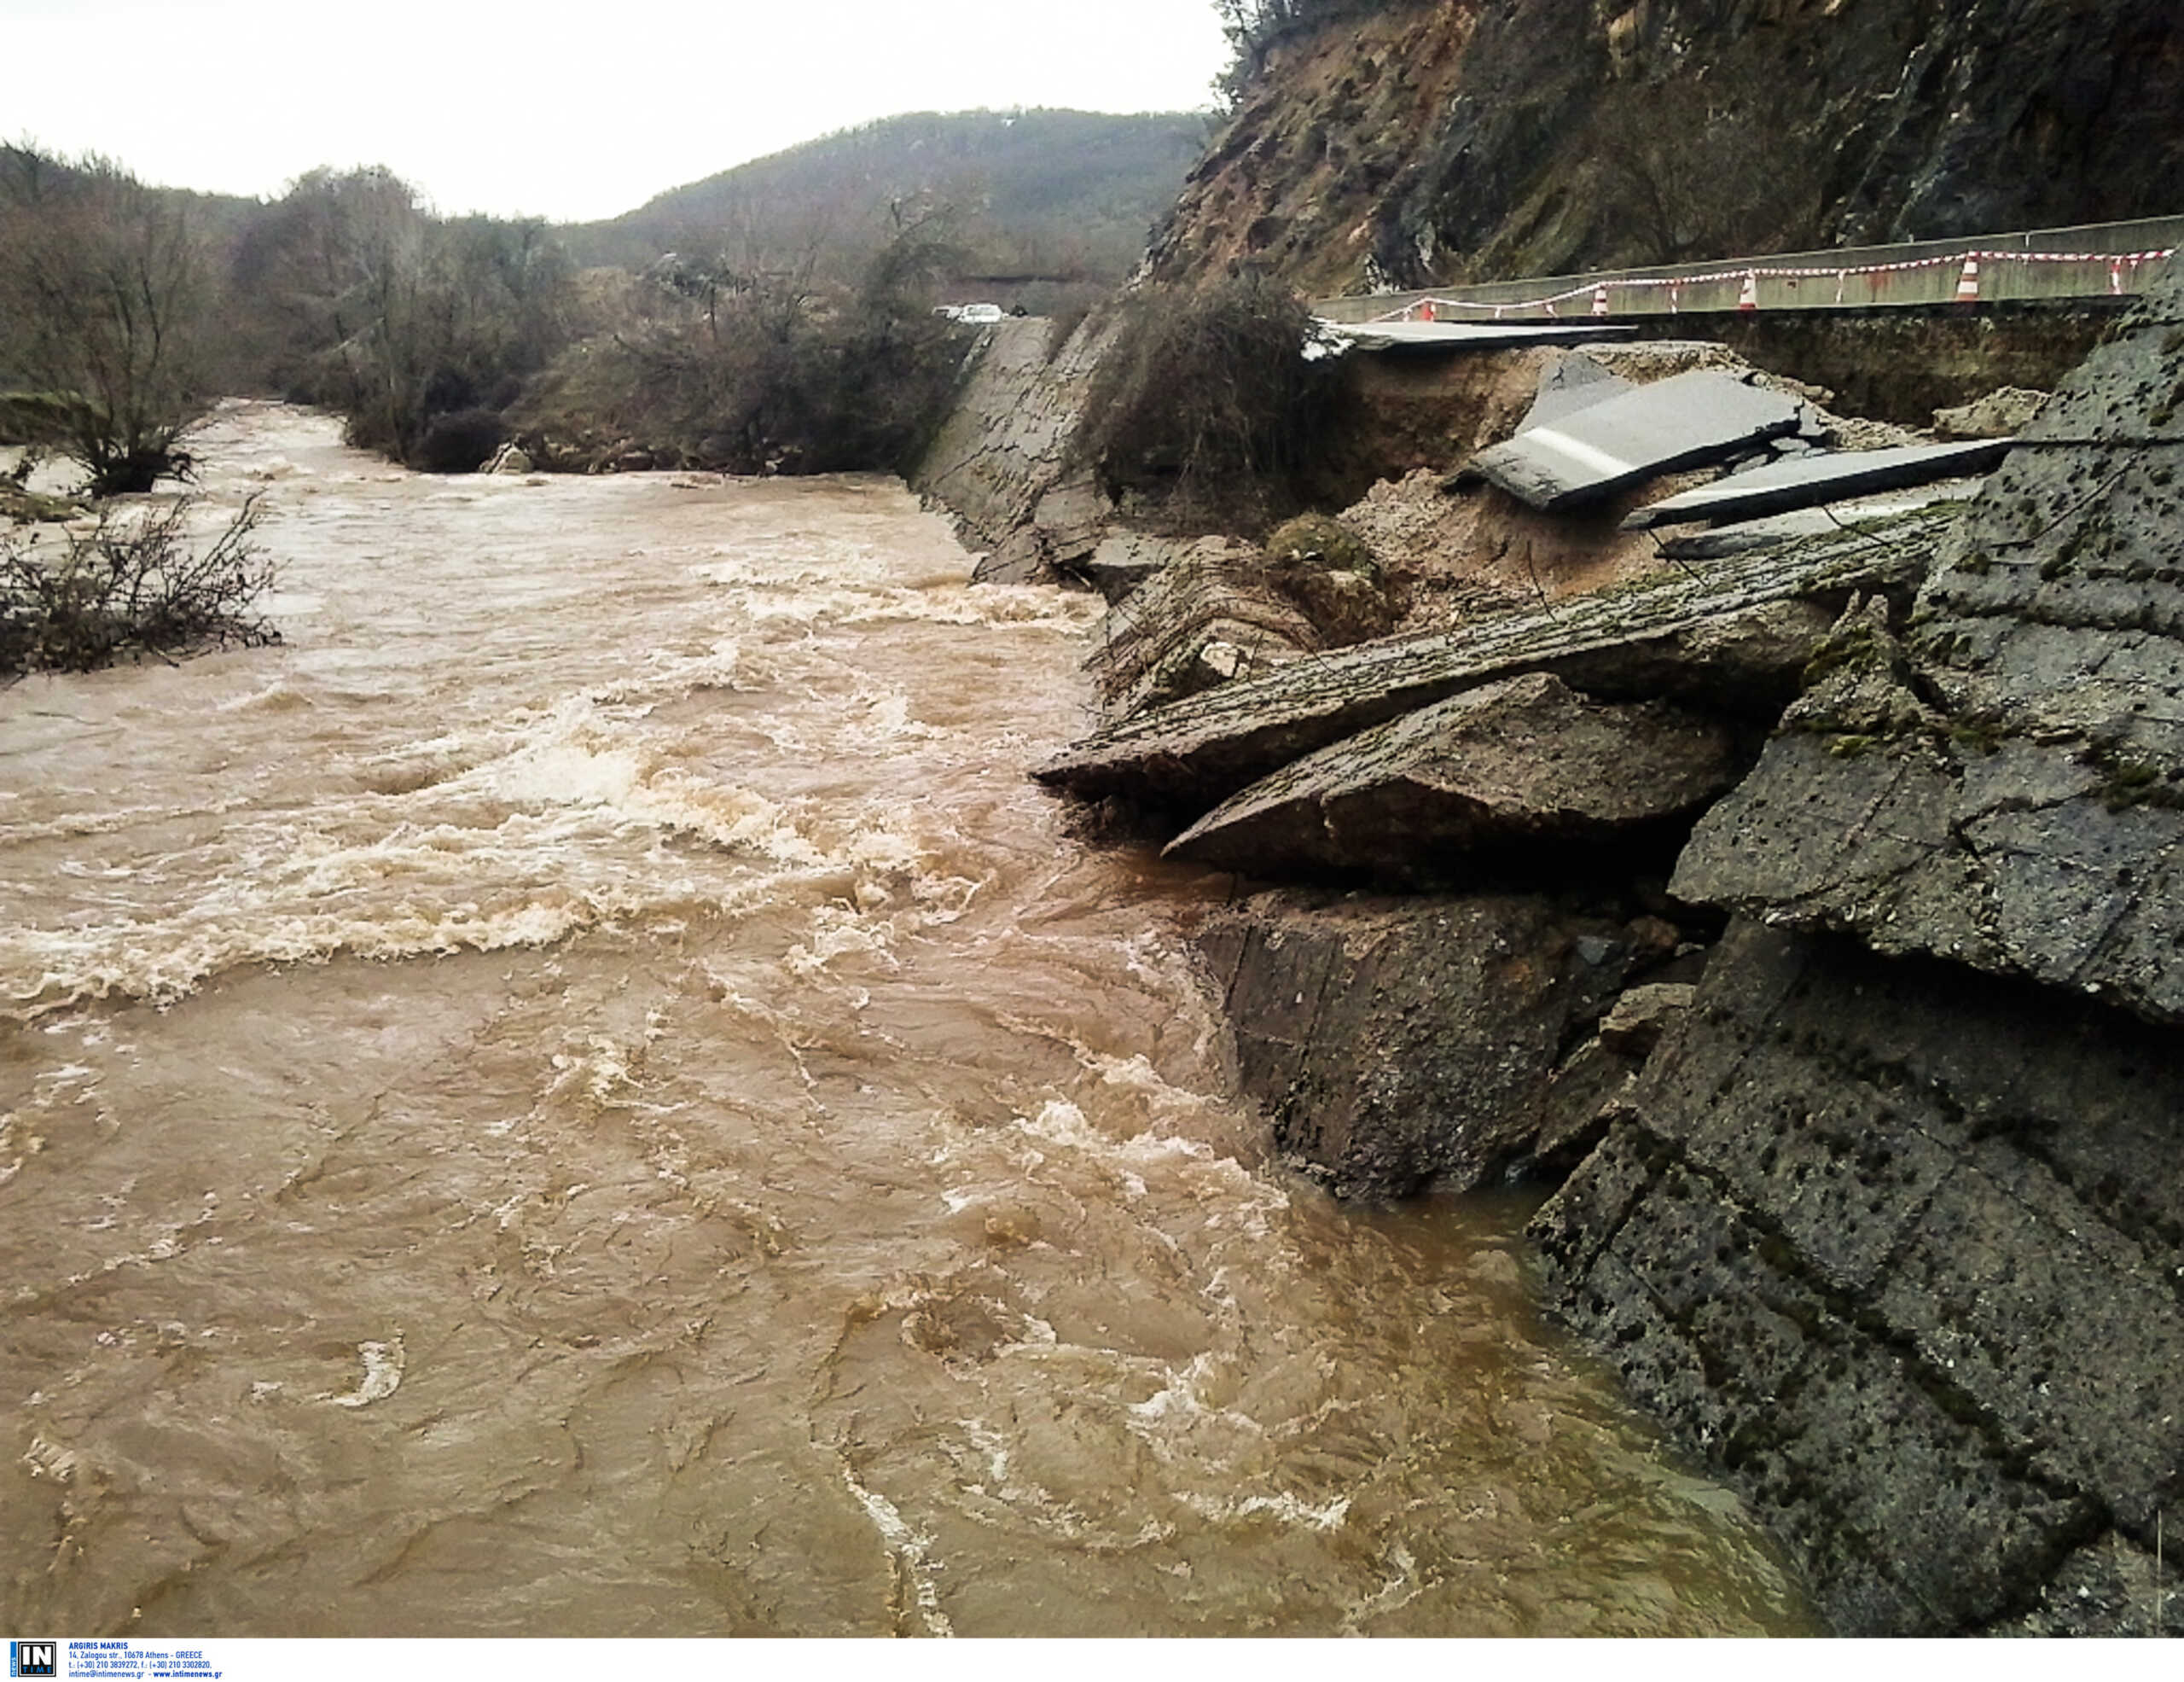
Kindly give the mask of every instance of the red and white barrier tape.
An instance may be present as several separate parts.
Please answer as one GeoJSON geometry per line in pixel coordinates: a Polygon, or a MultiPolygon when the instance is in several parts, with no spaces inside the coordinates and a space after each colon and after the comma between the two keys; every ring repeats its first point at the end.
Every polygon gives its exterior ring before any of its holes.
{"type": "Polygon", "coordinates": [[[1963,270],[1957,296],[1967,300],[1979,297],[1979,269],[1984,264],[2096,264],[2107,265],[2110,293],[2121,295],[2126,286],[2125,270],[2173,257],[2179,247],[2161,250],[2121,253],[2046,253],[1977,250],[1887,264],[1828,268],[1753,265],[1692,276],[1632,277],[1590,282],[1548,297],[1490,304],[1435,295],[1370,319],[1367,325],[1422,317],[1430,323],[1441,310],[1489,311],[1500,319],[1508,311],[1542,309],[1554,316],[1556,305],[1589,297],[1594,316],[1609,314],[1608,298],[1613,291],[1670,288],[1672,310],[1681,310],[1682,288],[1740,282],[1740,309],[1757,308],[1757,285],[1761,279],[1832,279],[1837,282],[1835,301],[1842,304],[1848,281],[1955,265],[1963,270]]]}

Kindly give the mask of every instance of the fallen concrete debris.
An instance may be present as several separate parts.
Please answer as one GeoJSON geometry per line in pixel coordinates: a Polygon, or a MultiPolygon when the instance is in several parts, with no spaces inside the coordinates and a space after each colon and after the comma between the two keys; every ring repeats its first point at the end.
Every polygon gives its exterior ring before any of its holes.
{"type": "Polygon", "coordinates": [[[1943,439],[2014,437],[2030,427],[2049,401],[2050,393],[2006,386],[1971,404],[1934,410],[1934,430],[1943,439]]]}
{"type": "Polygon", "coordinates": [[[1774,515],[1966,475],[1983,474],[1999,464],[2012,447],[2013,439],[1980,440],[1856,451],[1812,451],[1741,473],[1632,511],[1623,521],[1625,529],[1636,530],[1697,521],[1727,521],[1774,515]]]}
{"type": "Polygon", "coordinates": [[[1629,391],[1565,415],[1555,424],[1537,426],[1475,457],[1454,479],[1459,485],[1483,478],[1536,508],[1556,512],[1597,503],[1621,490],[1665,474],[1721,461],[1771,439],[1798,432],[1806,423],[1805,405],[1796,398],[1712,370],[1699,370],[1629,391]]]}
{"type": "Polygon", "coordinates": [[[1617,705],[1590,701],[1548,673],[1536,672],[1473,690],[1390,722],[1297,762],[1223,804],[1169,845],[1170,855],[1268,876],[1334,868],[1449,879],[1471,852],[1604,844],[1692,814],[1732,784],[1742,771],[1730,729],[1660,701],[1617,705]]]}
{"type": "Polygon", "coordinates": [[[1680,1025],[1687,1015],[1697,989],[1692,983],[1662,983],[1633,988],[1623,995],[1599,1027],[1599,1039],[1606,1049],[1641,1060],[1648,1056],[1668,1032],[1680,1025]]]}
{"type": "Polygon", "coordinates": [[[1795,925],[1850,930],[1880,952],[1930,954],[2106,998],[2158,1022],[2184,1021],[2184,571],[2176,538],[2183,526],[2184,271],[2167,278],[2061,389],[1966,515],[1897,643],[1870,622],[1844,627],[1821,684],[1792,707],[1752,777],[1702,822],[1676,876],[1677,893],[1795,925]]]}
{"type": "Polygon", "coordinates": [[[1904,515],[1941,504],[1967,503],[1982,494],[1985,482],[1982,478],[1949,480],[1893,494],[1664,536],[1659,539],[1659,555],[1670,561],[1702,562],[1838,532],[1857,531],[1886,541],[1890,527],[1904,515]]]}
{"type": "Polygon", "coordinates": [[[1090,555],[1065,569],[1091,585],[1112,607],[1192,547],[1192,541],[1127,532],[1112,533],[1101,540],[1090,555]]]}
{"type": "Polygon", "coordinates": [[[1405,355],[1443,354],[1472,351],[1488,352],[1628,340],[1636,337],[1635,326],[1576,322],[1550,325],[1457,322],[1397,322],[1357,324],[1321,322],[1323,333],[1360,352],[1405,355]]]}
{"type": "Polygon", "coordinates": [[[1142,804],[1201,812],[1290,762],[1398,716],[1496,680],[1545,670],[1603,699],[1687,699],[1771,720],[1796,692],[1799,674],[1843,605],[1857,592],[1892,592],[1908,598],[1955,516],[1944,512],[1908,518],[1884,545],[1857,532],[1734,557],[1704,570],[1670,567],[1640,583],[1444,633],[1383,641],[1293,661],[1265,676],[1232,684],[1112,724],[1033,773],[1040,781],[1089,799],[1118,796],[1142,804]]]}

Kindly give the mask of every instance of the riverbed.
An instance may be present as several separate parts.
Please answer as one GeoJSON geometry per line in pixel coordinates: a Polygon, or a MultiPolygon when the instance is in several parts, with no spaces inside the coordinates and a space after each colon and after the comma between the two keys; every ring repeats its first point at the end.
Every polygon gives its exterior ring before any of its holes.
{"type": "Polygon", "coordinates": [[[1530,1307],[1520,1197],[1358,1210],[1261,1158],[1261,1122],[1227,1096],[1219,1022],[1187,942],[1229,881],[1084,845],[1024,771],[1083,729],[1088,597],[978,586],[945,523],[886,479],[420,478],[346,449],[324,416],[241,404],[206,435],[206,527],[261,495],[280,646],[20,684],[0,693],[0,1590],[14,1626],[74,1635],[1746,1634],[1809,1630],[1799,1593],[1732,1497],[1683,1470],[1530,1307]]]}

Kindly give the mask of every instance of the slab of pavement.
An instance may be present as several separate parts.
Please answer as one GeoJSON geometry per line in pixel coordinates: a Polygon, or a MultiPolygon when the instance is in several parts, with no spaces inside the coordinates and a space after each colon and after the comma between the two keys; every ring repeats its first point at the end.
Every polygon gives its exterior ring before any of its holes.
{"type": "Polygon", "coordinates": [[[1559,416],[1473,457],[1450,481],[1455,486],[1485,479],[1542,511],[1558,511],[1597,503],[1627,487],[1664,475],[1718,462],[1804,428],[1808,410],[1799,399],[1716,370],[1703,370],[1624,391],[1559,416]]]}
{"type": "Polygon", "coordinates": [[[1638,530],[1663,525],[1753,519],[1941,480],[1986,474],[2002,461],[2015,440],[2005,439],[1850,451],[1814,451],[1739,474],[1635,510],[1622,522],[1625,529],[1638,530]]]}

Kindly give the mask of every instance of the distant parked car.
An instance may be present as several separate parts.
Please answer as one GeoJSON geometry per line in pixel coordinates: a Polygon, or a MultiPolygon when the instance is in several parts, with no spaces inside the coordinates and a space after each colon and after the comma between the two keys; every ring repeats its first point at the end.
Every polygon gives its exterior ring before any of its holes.
{"type": "Polygon", "coordinates": [[[996,323],[1004,319],[1004,312],[1001,306],[990,302],[938,306],[935,311],[936,314],[965,323],[983,325],[996,323]]]}

